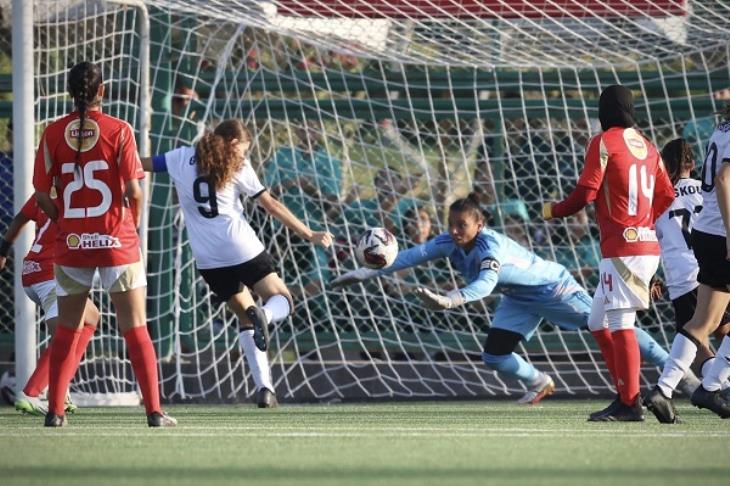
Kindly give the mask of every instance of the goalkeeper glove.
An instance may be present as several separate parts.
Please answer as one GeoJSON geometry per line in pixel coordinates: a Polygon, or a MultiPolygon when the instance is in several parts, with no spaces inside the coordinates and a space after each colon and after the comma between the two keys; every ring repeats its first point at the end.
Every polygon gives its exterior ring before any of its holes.
{"type": "Polygon", "coordinates": [[[423,288],[417,288],[415,291],[416,296],[420,299],[425,309],[438,310],[450,309],[463,304],[464,303],[464,299],[459,290],[450,291],[447,295],[440,295],[423,288]]]}
{"type": "Polygon", "coordinates": [[[336,288],[352,285],[377,276],[378,272],[379,271],[362,267],[346,273],[334,279],[330,283],[330,288],[336,288]]]}
{"type": "Polygon", "coordinates": [[[542,216],[544,220],[549,220],[553,218],[553,210],[554,202],[544,202],[542,208],[542,216]]]}

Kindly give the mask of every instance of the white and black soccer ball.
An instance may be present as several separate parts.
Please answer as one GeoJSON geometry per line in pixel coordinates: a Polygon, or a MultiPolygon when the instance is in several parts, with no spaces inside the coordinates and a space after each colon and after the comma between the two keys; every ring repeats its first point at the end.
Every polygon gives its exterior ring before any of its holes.
{"type": "Polygon", "coordinates": [[[390,266],[396,259],[398,252],[398,244],[393,234],[385,228],[370,228],[359,238],[356,250],[356,257],[360,265],[372,269],[381,269],[390,266]]]}
{"type": "Polygon", "coordinates": [[[16,393],[15,395],[16,383],[16,379],[15,374],[13,369],[4,372],[0,377],[0,394],[7,405],[13,405],[15,401],[16,393]]]}

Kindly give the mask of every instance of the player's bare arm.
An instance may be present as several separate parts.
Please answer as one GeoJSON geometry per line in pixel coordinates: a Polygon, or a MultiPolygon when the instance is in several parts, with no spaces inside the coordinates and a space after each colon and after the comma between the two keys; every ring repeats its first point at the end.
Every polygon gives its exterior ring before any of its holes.
{"type": "Polygon", "coordinates": [[[313,231],[301,221],[283,204],[266,191],[259,196],[257,200],[271,216],[282,222],[285,226],[313,244],[326,248],[331,245],[333,236],[328,231],[313,231]]]}

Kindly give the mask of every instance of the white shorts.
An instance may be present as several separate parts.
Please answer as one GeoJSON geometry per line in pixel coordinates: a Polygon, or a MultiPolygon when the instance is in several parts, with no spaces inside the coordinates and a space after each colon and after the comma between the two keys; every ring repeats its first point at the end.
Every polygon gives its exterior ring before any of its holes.
{"type": "Polygon", "coordinates": [[[58,317],[58,311],[56,295],[56,283],[54,279],[51,279],[24,287],[25,294],[37,305],[40,306],[43,311],[44,319],[46,321],[58,317]]]}
{"type": "Polygon", "coordinates": [[[65,296],[86,293],[92,288],[96,271],[98,271],[102,288],[109,292],[124,292],[146,286],[146,275],[142,260],[134,263],[109,267],[73,267],[54,265],[56,282],[56,291],[58,296],[65,296]]]}
{"type": "Polygon", "coordinates": [[[599,307],[601,302],[604,310],[620,309],[625,310],[638,310],[647,309],[650,303],[649,288],[652,276],[656,273],[660,260],[659,256],[650,255],[604,258],[599,262],[599,281],[594,298],[595,303],[594,308],[599,307]]]}

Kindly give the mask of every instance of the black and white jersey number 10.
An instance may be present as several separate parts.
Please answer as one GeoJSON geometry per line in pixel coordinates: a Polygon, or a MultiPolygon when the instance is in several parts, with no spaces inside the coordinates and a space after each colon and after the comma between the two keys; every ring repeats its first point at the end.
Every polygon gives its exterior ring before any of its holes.
{"type": "Polygon", "coordinates": [[[696,205],[691,213],[688,208],[683,208],[672,210],[668,213],[669,218],[680,218],[680,223],[682,234],[688,249],[692,249],[691,240],[691,230],[690,225],[692,213],[697,214],[702,210],[702,205],[696,205]]]}
{"type": "Polygon", "coordinates": [[[209,183],[206,177],[200,177],[196,178],[193,184],[193,193],[195,201],[202,204],[196,208],[202,216],[206,218],[213,218],[219,215],[215,190],[209,183]]]}

